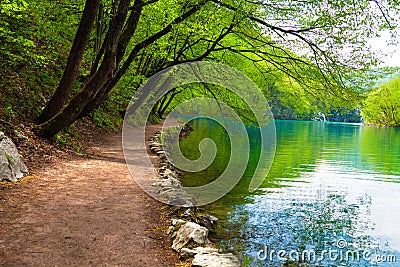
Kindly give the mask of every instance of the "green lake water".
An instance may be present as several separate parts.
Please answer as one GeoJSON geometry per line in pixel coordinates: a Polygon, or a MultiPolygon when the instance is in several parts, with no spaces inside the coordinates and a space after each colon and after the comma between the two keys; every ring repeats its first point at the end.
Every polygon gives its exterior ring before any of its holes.
{"type": "MultiPolygon", "coordinates": [[[[284,258],[292,262],[290,266],[297,266],[296,262],[305,262],[310,266],[400,266],[400,129],[389,129],[372,127],[355,124],[291,121],[275,121],[277,141],[275,157],[269,173],[259,190],[249,194],[248,186],[259,158],[260,147],[258,130],[254,128],[247,128],[250,139],[250,160],[245,173],[238,185],[227,195],[214,203],[200,207],[200,211],[214,215],[220,219],[218,229],[210,234],[210,239],[214,242],[225,252],[232,252],[240,258],[244,265],[253,266],[280,266],[285,262],[284,258]]],[[[205,170],[197,173],[185,173],[182,179],[184,186],[196,186],[205,184],[217,178],[224,170],[229,162],[230,146],[229,138],[223,128],[215,122],[204,119],[197,119],[191,122],[194,131],[180,143],[183,154],[191,160],[199,157],[198,143],[205,138],[212,138],[216,144],[218,150],[216,160],[205,170]]]]}

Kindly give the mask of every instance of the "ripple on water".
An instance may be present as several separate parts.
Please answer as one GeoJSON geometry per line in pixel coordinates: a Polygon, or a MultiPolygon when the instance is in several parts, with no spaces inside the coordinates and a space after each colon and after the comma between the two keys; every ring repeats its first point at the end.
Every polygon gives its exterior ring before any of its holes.
{"type": "MultiPolygon", "coordinates": [[[[219,246],[238,255],[252,266],[275,266],[283,263],[276,258],[263,260],[257,260],[258,252],[266,247],[270,249],[301,252],[305,250],[313,250],[319,255],[323,250],[357,251],[361,256],[361,260],[334,260],[325,258],[310,265],[335,266],[375,266],[374,256],[395,255],[400,260],[400,195],[400,129],[384,129],[354,125],[288,121],[276,121],[278,139],[276,155],[270,172],[261,189],[254,194],[248,194],[246,181],[251,180],[251,169],[258,162],[250,162],[248,170],[240,183],[230,194],[218,201],[202,209],[220,218],[220,226],[213,241],[219,242],[219,246]],[[367,252],[372,252],[365,260],[361,254],[367,252]]],[[[182,148],[189,151],[198,145],[193,140],[201,139],[202,125],[199,123],[182,148]]],[[[200,175],[186,173],[183,178],[183,183],[203,178],[200,175]]],[[[386,262],[380,262],[378,266],[397,266],[386,259],[386,262]]],[[[207,175],[218,175],[221,170],[209,169],[207,175]]],[[[224,140],[217,130],[214,139],[224,140]]],[[[207,123],[207,132],[213,131],[207,123]]],[[[258,151],[253,143],[252,151],[258,151]]]]}

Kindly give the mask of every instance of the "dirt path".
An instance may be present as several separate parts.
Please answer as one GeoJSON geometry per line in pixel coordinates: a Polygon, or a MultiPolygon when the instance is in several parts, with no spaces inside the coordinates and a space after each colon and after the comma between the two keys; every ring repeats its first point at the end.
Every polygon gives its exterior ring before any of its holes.
{"type": "MultiPolygon", "coordinates": [[[[95,155],[88,158],[78,156],[67,160],[58,160],[57,164],[37,172],[37,177],[17,185],[10,189],[0,190],[0,265],[5,266],[175,266],[176,256],[171,254],[168,239],[155,229],[160,227],[160,210],[162,206],[142,191],[130,176],[122,154],[120,134],[113,134],[103,138],[92,145],[95,155]]],[[[151,126],[147,133],[151,134],[158,130],[158,126],[151,126]]]]}

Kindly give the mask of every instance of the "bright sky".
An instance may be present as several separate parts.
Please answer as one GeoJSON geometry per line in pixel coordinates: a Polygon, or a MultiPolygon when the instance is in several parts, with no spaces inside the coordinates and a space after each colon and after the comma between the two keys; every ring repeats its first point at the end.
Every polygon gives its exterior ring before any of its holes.
{"type": "Polygon", "coordinates": [[[370,40],[369,44],[371,45],[373,51],[384,51],[382,52],[390,54],[386,56],[381,58],[383,62],[380,66],[389,66],[393,67],[400,66],[400,36],[397,37],[397,40],[398,44],[394,45],[388,45],[387,42],[390,38],[390,34],[386,32],[385,31],[380,38],[375,38],[370,40]]]}

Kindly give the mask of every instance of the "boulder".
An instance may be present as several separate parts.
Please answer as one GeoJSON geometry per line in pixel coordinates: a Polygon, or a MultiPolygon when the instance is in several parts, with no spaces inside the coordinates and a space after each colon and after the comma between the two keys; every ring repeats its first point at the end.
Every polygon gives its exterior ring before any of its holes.
{"type": "Polygon", "coordinates": [[[172,245],[172,247],[175,251],[179,251],[186,245],[190,242],[193,242],[199,245],[205,245],[207,241],[208,231],[208,229],[197,224],[192,222],[186,222],[176,233],[176,235],[172,245]]]}
{"type": "Polygon", "coordinates": [[[238,259],[234,255],[230,253],[226,254],[222,254],[215,252],[211,252],[213,253],[204,254],[200,253],[195,255],[191,265],[194,267],[240,267],[240,263],[238,259]]]}
{"type": "Polygon", "coordinates": [[[0,132],[0,181],[15,181],[21,178],[28,173],[28,169],[23,162],[19,153],[14,143],[2,132],[0,132]]]}

